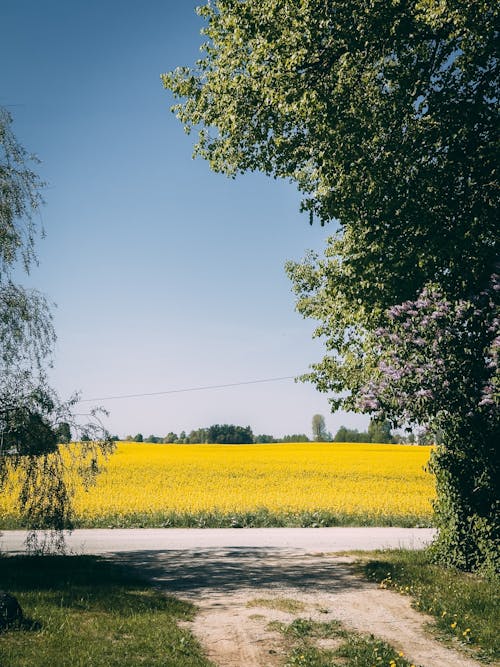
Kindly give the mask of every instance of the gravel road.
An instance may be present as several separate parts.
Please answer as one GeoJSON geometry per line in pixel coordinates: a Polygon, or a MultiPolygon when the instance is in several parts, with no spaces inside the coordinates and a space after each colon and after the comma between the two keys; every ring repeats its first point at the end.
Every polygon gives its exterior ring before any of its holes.
{"type": "MultiPolygon", "coordinates": [[[[334,556],[335,552],[403,547],[420,550],[433,539],[434,530],[382,527],[334,527],[330,528],[195,529],[107,529],[77,530],[66,536],[67,548],[72,553],[101,555],[134,569],[164,591],[194,603],[199,608],[195,618],[186,624],[202,644],[208,657],[219,667],[277,667],[283,664],[287,650],[281,635],[272,629],[271,621],[291,622],[298,614],[321,622],[335,620],[359,632],[370,632],[390,643],[416,665],[427,667],[480,667],[479,663],[437,642],[423,627],[434,621],[411,608],[410,599],[364,580],[350,567],[353,556],[334,556]],[[274,601],[293,600],[300,610],[294,613],[282,612],[272,607],[274,601]]],[[[24,552],[25,531],[4,531],[0,536],[0,551],[6,553],[24,552]]]]}
{"type": "MultiPolygon", "coordinates": [[[[66,543],[69,551],[79,554],[101,554],[138,551],[168,551],[251,547],[258,548],[286,548],[305,553],[332,552],[351,550],[369,550],[398,547],[420,549],[431,541],[435,533],[433,529],[421,528],[374,527],[330,527],[326,528],[272,528],[210,529],[83,529],[66,534],[66,543]]],[[[0,535],[0,552],[19,553],[24,551],[24,541],[27,534],[23,531],[2,531],[0,535]]]]}

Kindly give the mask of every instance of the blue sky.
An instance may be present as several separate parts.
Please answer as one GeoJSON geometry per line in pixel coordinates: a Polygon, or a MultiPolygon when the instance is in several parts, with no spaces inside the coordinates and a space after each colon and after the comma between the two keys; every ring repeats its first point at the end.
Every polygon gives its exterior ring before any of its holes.
{"type": "MultiPolygon", "coordinates": [[[[309,225],[306,216],[299,213],[300,198],[294,186],[253,173],[233,180],[211,173],[206,162],[191,159],[192,142],[170,111],[173,99],[161,86],[160,74],[199,58],[201,19],[193,12],[197,2],[174,0],[121,1],[3,0],[0,11],[0,102],[14,116],[14,131],[25,147],[43,160],[37,171],[48,184],[42,218],[48,236],[37,245],[40,263],[28,280],[58,305],[54,312],[58,338],[51,380],[63,397],[78,389],[85,398],[156,392],[301,374],[322,355],[322,344],[311,339],[313,325],[294,313],[294,299],[283,268],[286,259],[300,259],[308,248],[321,250],[332,229],[309,225]]],[[[223,422],[251,425],[255,433],[310,433],[312,414],[323,413],[332,432],[342,424],[364,428],[366,417],[329,413],[328,400],[311,386],[285,381],[206,391],[99,402],[111,412],[106,425],[119,435],[177,432],[223,422]]]]}

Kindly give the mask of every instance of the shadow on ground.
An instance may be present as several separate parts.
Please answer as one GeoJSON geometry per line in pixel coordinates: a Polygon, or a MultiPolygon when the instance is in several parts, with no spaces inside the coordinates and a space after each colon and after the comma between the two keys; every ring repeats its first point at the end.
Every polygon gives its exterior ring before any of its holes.
{"type": "MultiPolygon", "coordinates": [[[[0,589],[8,591],[16,595],[23,594],[31,596],[33,603],[38,605],[38,595],[42,593],[43,604],[83,611],[104,611],[117,610],[124,616],[136,614],[145,609],[169,610],[182,615],[191,613],[190,605],[171,597],[154,595],[145,597],[144,592],[146,585],[144,574],[137,567],[130,568],[126,562],[121,563],[109,560],[99,556],[77,556],[44,555],[46,556],[12,556],[0,557],[0,589]]],[[[27,618],[21,625],[20,629],[39,630],[40,622],[27,618]]]]}
{"type": "Polygon", "coordinates": [[[138,574],[146,577],[171,593],[189,592],[193,594],[211,593],[224,594],[232,593],[245,588],[294,588],[299,591],[328,590],[332,592],[366,587],[367,583],[357,578],[344,560],[331,558],[308,556],[281,549],[237,547],[225,549],[162,551],[149,550],[112,554],[108,556],[114,563],[130,565],[138,574]]]}

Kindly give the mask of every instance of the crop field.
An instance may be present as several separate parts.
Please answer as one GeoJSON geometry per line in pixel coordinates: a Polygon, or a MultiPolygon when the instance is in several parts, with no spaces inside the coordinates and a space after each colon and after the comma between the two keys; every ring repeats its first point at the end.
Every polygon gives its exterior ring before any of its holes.
{"type": "MultiPolygon", "coordinates": [[[[400,525],[405,526],[430,525],[434,492],[434,478],[424,470],[430,454],[430,447],[395,445],[328,443],[235,445],[175,445],[119,443],[116,451],[106,463],[106,470],[88,491],[78,490],[74,499],[77,527],[252,526],[400,525]]],[[[0,527],[12,527],[19,523],[12,492],[0,496],[0,527]]]]}

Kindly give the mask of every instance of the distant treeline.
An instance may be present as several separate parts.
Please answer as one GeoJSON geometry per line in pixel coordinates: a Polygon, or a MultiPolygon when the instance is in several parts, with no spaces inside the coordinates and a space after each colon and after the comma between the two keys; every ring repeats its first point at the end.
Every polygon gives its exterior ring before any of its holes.
{"type": "MultiPolygon", "coordinates": [[[[306,434],[298,434],[286,435],[281,438],[275,438],[274,436],[265,434],[254,435],[250,426],[243,427],[231,424],[217,424],[209,427],[193,430],[188,434],[183,430],[179,435],[171,431],[164,437],[152,435],[145,437],[140,432],[134,436],[128,434],[125,438],[126,441],[173,444],[246,444],[259,443],[292,442],[306,442],[310,440],[306,434]]],[[[118,440],[117,435],[112,438],[118,440]]]]}
{"type": "Polygon", "coordinates": [[[359,431],[356,429],[349,429],[342,425],[332,439],[333,442],[353,442],[376,443],[409,444],[428,445],[432,444],[433,440],[429,433],[424,430],[420,430],[417,434],[411,432],[404,434],[391,432],[390,425],[386,422],[379,422],[377,423],[372,420],[367,431],[359,431]]]}
{"type": "MultiPolygon", "coordinates": [[[[128,435],[123,439],[126,441],[153,443],[178,444],[241,444],[264,443],[290,443],[309,442],[310,438],[304,433],[285,435],[281,438],[266,434],[254,435],[250,426],[243,427],[232,424],[216,424],[209,427],[193,430],[188,433],[183,431],[178,434],[170,432],[165,436],[150,435],[146,437],[142,433],[138,433],[134,436],[128,435]]],[[[351,442],[413,444],[431,444],[431,438],[424,432],[420,432],[416,435],[411,432],[406,435],[391,432],[390,422],[371,419],[367,431],[362,431],[341,426],[333,437],[328,431],[321,437],[317,437],[313,440],[328,442],[351,442]]],[[[119,440],[119,436],[113,436],[113,440],[119,440]]]]}

